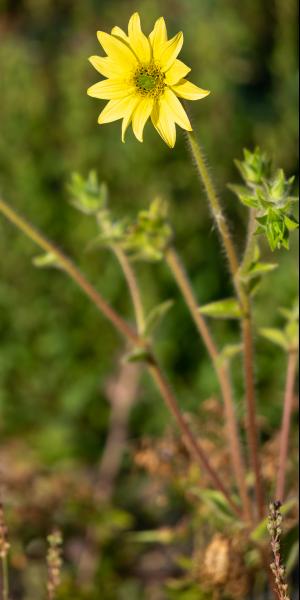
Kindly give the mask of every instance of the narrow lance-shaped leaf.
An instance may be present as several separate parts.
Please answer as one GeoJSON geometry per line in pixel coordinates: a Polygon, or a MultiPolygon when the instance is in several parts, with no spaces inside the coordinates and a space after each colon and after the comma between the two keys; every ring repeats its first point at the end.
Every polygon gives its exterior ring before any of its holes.
{"type": "Polygon", "coordinates": [[[284,332],[278,329],[274,328],[261,328],[259,331],[260,334],[267,339],[272,342],[279,346],[285,350],[288,350],[289,346],[288,340],[287,337],[284,332]]]}
{"type": "Polygon", "coordinates": [[[50,253],[44,253],[46,254],[39,255],[33,258],[32,262],[34,266],[40,268],[49,267],[62,268],[58,261],[56,256],[54,254],[50,253]]]}
{"type": "Polygon", "coordinates": [[[153,308],[147,316],[145,325],[144,334],[147,336],[151,334],[157,327],[161,321],[174,304],[174,300],[168,300],[153,308]]]}
{"type": "Polygon", "coordinates": [[[228,298],[223,300],[218,301],[207,304],[199,308],[199,312],[203,314],[213,318],[230,319],[240,319],[242,315],[240,307],[238,301],[234,298],[228,298]]]}

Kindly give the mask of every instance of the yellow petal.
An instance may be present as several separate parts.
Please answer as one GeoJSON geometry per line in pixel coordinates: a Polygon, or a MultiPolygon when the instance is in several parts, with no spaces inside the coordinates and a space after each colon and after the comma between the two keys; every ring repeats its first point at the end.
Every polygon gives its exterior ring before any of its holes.
{"type": "Polygon", "coordinates": [[[98,119],[98,123],[101,124],[108,123],[113,121],[118,120],[126,116],[128,109],[131,103],[131,96],[125,98],[119,99],[114,99],[109,101],[104,108],[100,114],[98,119]]]}
{"type": "Polygon", "coordinates": [[[127,73],[132,70],[132,68],[136,66],[137,60],[135,56],[128,46],[120,39],[116,37],[101,31],[98,31],[97,36],[99,41],[109,58],[116,62],[119,68],[122,66],[123,72],[127,73]]]}
{"type": "Polygon", "coordinates": [[[89,59],[89,61],[98,72],[102,75],[106,77],[114,77],[119,76],[123,74],[123,69],[117,64],[108,57],[92,56],[89,59]]]}
{"type": "Polygon", "coordinates": [[[131,47],[138,58],[142,62],[149,62],[151,57],[151,49],[150,44],[148,38],[144,34],[141,29],[140,18],[137,12],[131,16],[128,26],[128,30],[129,42],[131,47]]]}
{"type": "Polygon", "coordinates": [[[170,112],[165,102],[157,101],[154,106],[151,116],[152,122],[154,126],[162,138],[166,143],[169,147],[173,148],[175,144],[176,140],[176,130],[174,120],[170,116],[170,112]]]}
{"type": "Polygon", "coordinates": [[[136,96],[132,96],[129,100],[127,110],[126,108],[126,113],[123,119],[122,124],[122,142],[125,143],[125,134],[128,127],[131,121],[133,113],[137,105],[140,101],[140,98],[136,96]]]}
{"type": "Polygon", "coordinates": [[[116,26],[111,30],[111,35],[115,35],[114,36],[119,38],[127,43],[129,42],[128,36],[126,34],[120,27],[116,26]]]}
{"type": "Polygon", "coordinates": [[[99,82],[91,86],[87,91],[88,95],[96,98],[101,99],[107,100],[121,98],[130,95],[134,92],[135,88],[127,83],[123,80],[119,78],[118,79],[114,79],[110,78],[99,82]]]}
{"type": "Polygon", "coordinates": [[[143,133],[144,127],[153,109],[154,102],[153,98],[143,98],[139,103],[136,108],[133,114],[132,121],[133,131],[137,139],[141,142],[143,142],[143,133]]]}
{"type": "Polygon", "coordinates": [[[166,104],[166,111],[169,111],[171,119],[175,121],[179,126],[188,131],[192,131],[191,125],[187,115],[180,102],[176,96],[171,90],[167,88],[164,94],[161,99],[161,104],[166,104]]]}
{"type": "Polygon", "coordinates": [[[181,61],[177,59],[175,61],[168,71],[166,72],[165,77],[166,83],[169,85],[174,85],[177,83],[187,75],[191,70],[190,68],[181,61]]]}
{"type": "Polygon", "coordinates": [[[167,41],[167,33],[165,21],[163,17],[160,17],[155,23],[153,31],[150,33],[149,38],[153,51],[153,56],[155,59],[158,53],[159,53],[159,49],[161,45],[167,41]]]}
{"type": "Polygon", "coordinates": [[[198,100],[203,98],[210,94],[210,91],[205,90],[199,87],[184,79],[175,85],[172,85],[172,89],[176,95],[185,99],[192,100],[198,100]]]}
{"type": "Polygon", "coordinates": [[[161,45],[158,50],[156,58],[160,63],[162,69],[165,73],[172,66],[176,59],[182,47],[183,43],[183,34],[181,31],[170,40],[161,45]]]}

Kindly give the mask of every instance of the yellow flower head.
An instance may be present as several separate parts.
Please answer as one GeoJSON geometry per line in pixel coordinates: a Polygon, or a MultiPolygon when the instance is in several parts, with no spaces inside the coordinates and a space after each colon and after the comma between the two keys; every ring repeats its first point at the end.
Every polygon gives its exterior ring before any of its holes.
{"type": "Polygon", "coordinates": [[[197,100],[206,97],[209,93],[184,79],[191,69],[177,58],[183,43],[182,31],[168,41],[165,22],[162,16],[157,20],[153,29],[148,38],[142,31],[138,13],[133,13],[128,25],[128,35],[118,27],[113,28],[110,35],[101,31],[97,33],[97,37],[107,56],[92,56],[89,60],[99,73],[107,78],[90,87],[87,92],[90,96],[109,101],[99,115],[98,123],[102,124],[122,119],[122,141],[125,142],[125,133],[130,123],[137,139],[142,143],[144,127],[149,117],[159,134],[170,147],[174,147],[176,139],[176,124],[188,131],[192,130],[189,119],[178,98],[197,100]]]}

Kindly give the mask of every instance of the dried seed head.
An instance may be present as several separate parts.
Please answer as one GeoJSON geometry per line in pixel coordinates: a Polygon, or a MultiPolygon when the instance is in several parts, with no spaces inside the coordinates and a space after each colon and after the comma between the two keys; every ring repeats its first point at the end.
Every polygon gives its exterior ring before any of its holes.
{"type": "Polygon", "coordinates": [[[61,556],[62,536],[59,530],[54,530],[53,533],[48,536],[47,540],[49,545],[47,557],[48,573],[48,583],[47,581],[48,599],[50,600],[54,600],[57,589],[60,583],[60,578],[62,562],[61,556]]]}

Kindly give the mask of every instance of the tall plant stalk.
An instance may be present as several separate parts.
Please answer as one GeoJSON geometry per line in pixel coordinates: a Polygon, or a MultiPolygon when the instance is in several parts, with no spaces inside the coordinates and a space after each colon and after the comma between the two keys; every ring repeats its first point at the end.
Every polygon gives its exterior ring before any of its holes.
{"type": "Polygon", "coordinates": [[[53,243],[48,240],[32,225],[17,213],[0,198],[0,210],[6,217],[10,221],[46,252],[52,254],[63,269],[89,298],[100,312],[109,319],[119,333],[136,346],[148,349],[146,361],[148,369],[168,408],[176,421],[184,442],[188,450],[197,461],[200,467],[205,469],[213,485],[223,494],[234,513],[239,517],[241,516],[240,509],[232,499],[230,494],[210,462],[204,450],[183,418],[176,398],[162,370],[151,349],[147,346],[147,342],[134,331],[110,306],[86,279],[73,262],[62,253],[53,243]]]}
{"type": "Polygon", "coordinates": [[[118,245],[115,244],[111,247],[121,267],[126,280],[131,297],[135,313],[136,324],[138,332],[141,336],[143,334],[145,323],[143,304],[139,287],[134,271],[126,255],[123,251],[118,245]]]}
{"type": "Polygon", "coordinates": [[[166,260],[181,291],[196,327],[206,347],[216,372],[223,398],[224,403],[227,431],[227,437],[229,445],[233,470],[241,498],[245,520],[249,522],[251,519],[251,506],[247,491],[245,468],[242,453],[237,422],[236,417],[232,389],[228,368],[221,364],[218,350],[205,320],[199,311],[199,304],[196,299],[190,282],[181,260],[174,248],[170,247],[167,251],[166,256],[166,260]]]}
{"type": "Polygon", "coordinates": [[[249,296],[245,291],[239,279],[239,263],[236,252],[222,208],[206,163],[205,157],[199,144],[193,132],[187,132],[187,137],[192,155],[196,165],[199,176],[204,186],[211,210],[214,219],[224,246],[233,283],[242,312],[241,326],[243,345],[243,356],[245,380],[246,414],[246,421],[247,437],[249,456],[255,479],[255,489],[258,517],[263,519],[265,510],[258,445],[258,428],[256,414],[253,357],[252,326],[251,317],[251,305],[249,296]]]}
{"type": "Polygon", "coordinates": [[[280,443],[279,454],[278,471],[275,496],[277,501],[281,503],[284,501],[286,474],[290,430],[291,418],[293,406],[294,388],[297,369],[298,357],[298,353],[295,349],[291,349],[288,354],[288,359],[286,379],[284,399],[284,406],[283,413],[280,436],[280,443]]]}

